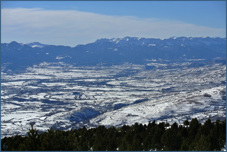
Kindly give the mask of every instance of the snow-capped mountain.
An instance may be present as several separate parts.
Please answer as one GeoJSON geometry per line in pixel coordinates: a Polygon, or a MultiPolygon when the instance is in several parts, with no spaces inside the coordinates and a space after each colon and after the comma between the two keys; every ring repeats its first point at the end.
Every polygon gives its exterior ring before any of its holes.
{"type": "Polygon", "coordinates": [[[15,42],[1,44],[2,54],[2,65],[7,65],[4,63],[7,63],[9,69],[16,69],[20,67],[25,67],[25,65],[32,65],[44,62],[58,62],[60,61],[72,64],[81,65],[96,65],[102,63],[103,65],[122,64],[127,62],[130,63],[142,64],[147,63],[147,61],[160,59],[165,60],[172,60],[199,59],[204,59],[208,60],[216,58],[225,58],[226,54],[226,39],[224,38],[196,37],[198,38],[186,37],[174,37],[167,39],[141,38],[131,37],[127,37],[123,38],[99,39],[95,42],[84,45],[79,45],[75,47],[47,45],[36,42],[25,44],[15,42]]]}
{"type": "Polygon", "coordinates": [[[111,43],[115,43],[119,45],[131,45],[148,46],[151,44],[156,44],[152,46],[164,46],[179,45],[181,46],[185,44],[188,45],[204,45],[202,44],[209,45],[213,44],[212,45],[216,44],[216,45],[225,43],[225,39],[220,38],[200,37],[172,37],[168,39],[147,38],[128,37],[125,37],[123,38],[102,39],[99,39],[95,42],[98,43],[104,43],[108,42],[111,43]]]}
{"type": "Polygon", "coordinates": [[[32,48],[37,47],[41,48],[45,46],[46,46],[46,44],[42,44],[38,42],[33,42],[31,43],[26,43],[26,45],[28,45],[32,47],[32,48]]]}

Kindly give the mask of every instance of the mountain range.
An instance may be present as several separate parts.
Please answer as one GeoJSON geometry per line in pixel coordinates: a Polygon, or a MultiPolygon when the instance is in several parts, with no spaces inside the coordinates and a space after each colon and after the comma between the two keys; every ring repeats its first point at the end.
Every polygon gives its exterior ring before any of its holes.
{"type": "Polygon", "coordinates": [[[167,39],[162,39],[126,37],[125,38],[103,39],[84,45],[79,45],[74,47],[43,44],[36,42],[24,44],[16,42],[6,43],[1,44],[1,115],[1,136],[25,135],[30,124],[35,122],[35,127],[41,131],[45,131],[51,127],[62,130],[67,130],[81,128],[84,126],[91,128],[99,126],[116,127],[138,123],[143,124],[153,121],[183,124],[184,120],[190,120],[196,117],[201,123],[209,118],[211,121],[222,120],[226,118],[226,38],[216,38],[202,37],[198,38],[174,37],[167,39]]]}
{"type": "Polygon", "coordinates": [[[143,64],[150,62],[148,61],[157,60],[162,61],[167,60],[174,61],[178,61],[190,59],[198,59],[209,60],[217,58],[226,58],[226,38],[195,37],[173,37],[166,39],[145,38],[129,37],[125,37],[123,38],[117,38],[107,39],[105,38],[96,40],[95,42],[84,45],[78,45],[74,47],[57,45],[52,45],[42,44],[38,42],[29,43],[25,44],[16,42],[14,41],[10,43],[1,43],[1,62],[3,71],[12,70],[19,70],[24,69],[30,66],[44,62],[62,62],[69,63],[75,65],[95,65],[99,64],[106,65],[120,64],[124,63],[143,64]]]}

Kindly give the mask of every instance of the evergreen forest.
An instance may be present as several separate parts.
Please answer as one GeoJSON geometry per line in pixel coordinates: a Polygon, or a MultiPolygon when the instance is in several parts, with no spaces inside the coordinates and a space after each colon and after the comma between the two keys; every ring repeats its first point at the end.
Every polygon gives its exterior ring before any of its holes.
{"type": "Polygon", "coordinates": [[[222,121],[217,120],[213,122],[209,119],[202,124],[195,118],[190,121],[185,120],[183,125],[175,123],[171,125],[165,122],[157,123],[154,121],[147,124],[140,124],[136,123],[130,126],[126,125],[117,128],[113,127],[97,126],[99,127],[87,129],[86,127],[73,130],[64,131],[51,128],[45,132],[41,133],[31,125],[31,127],[26,136],[17,135],[10,137],[5,137],[1,139],[1,150],[4,151],[118,151],[188,151],[219,151],[225,147],[226,143],[226,120],[222,121]]]}

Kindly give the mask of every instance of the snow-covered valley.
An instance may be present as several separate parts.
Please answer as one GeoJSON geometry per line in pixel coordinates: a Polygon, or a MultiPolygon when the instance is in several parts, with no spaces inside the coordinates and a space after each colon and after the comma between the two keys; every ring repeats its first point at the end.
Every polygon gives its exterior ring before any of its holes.
{"type": "Polygon", "coordinates": [[[43,63],[27,68],[26,72],[14,74],[9,74],[2,72],[1,83],[1,137],[19,134],[23,135],[27,132],[31,122],[35,122],[35,127],[42,132],[53,126],[57,129],[67,130],[84,126],[93,127],[100,125],[111,126],[120,126],[124,124],[147,123],[154,120],[161,121],[166,121],[170,123],[176,122],[181,123],[185,120],[196,117],[201,121],[208,119],[214,120],[219,119],[225,119],[226,115],[226,65],[218,63],[206,64],[208,65],[194,66],[192,62],[174,63],[164,63],[150,62],[149,66],[133,64],[128,64],[108,66],[79,66],[75,67],[71,65],[62,63],[43,63]]]}

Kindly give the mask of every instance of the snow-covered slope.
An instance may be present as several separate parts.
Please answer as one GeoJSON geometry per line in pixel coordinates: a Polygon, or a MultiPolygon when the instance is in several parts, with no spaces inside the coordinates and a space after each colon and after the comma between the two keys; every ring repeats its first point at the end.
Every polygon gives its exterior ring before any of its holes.
{"type": "Polygon", "coordinates": [[[147,123],[152,120],[173,122],[176,121],[180,123],[184,120],[196,117],[201,121],[208,118],[212,120],[220,119],[224,119],[226,115],[226,65],[219,63],[208,63],[200,65],[196,65],[190,62],[166,63],[150,62],[149,65],[156,65],[148,71],[145,65],[128,64],[108,66],[74,66],[62,63],[44,63],[28,68],[26,72],[17,74],[8,74],[2,72],[1,97],[1,127],[2,137],[5,136],[19,134],[25,134],[28,130],[30,122],[36,122],[35,127],[40,130],[45,130],[52,126],[56,128],[65,130],[85,126],[90,127],[94,127],[98,125],[115,126],[119,126],[124,124],[143,123],[147,123]]]}
{"type": "Polygon", "coordinates": [[[150,121],[154,120],[165,121],[169,122],[171,124],[175,122],[182,124],[185,120],[194,118],[198,118],[200,121],[205,120],[209,118],[213,120],[220,119],[224,119],[225,113],[225,101],[221,98],[223,97],[219,94],[222,90],[226,90],[223,86],[217,87],[209,89],[205,89],[201,91],[195,91],[188,93],[187,92],[175,93],[161,97],[157,99],[150,99],[143,103],[127,106],[123,108],[105,113],[95,118],[90,121],[91,124],[99,125],[112,126],[122,126],[123,124],[127,124],[131,125],[136,122],[146,124],[150,121]],[[212,97],[208,98],[203,95],[208,92],[209,92],[212,97]],[[216,106],[222,106],[222,108],[218,107],[216,106]]]}

